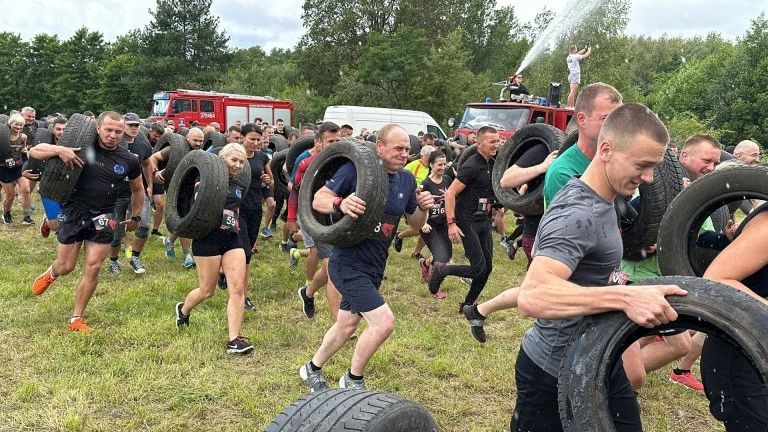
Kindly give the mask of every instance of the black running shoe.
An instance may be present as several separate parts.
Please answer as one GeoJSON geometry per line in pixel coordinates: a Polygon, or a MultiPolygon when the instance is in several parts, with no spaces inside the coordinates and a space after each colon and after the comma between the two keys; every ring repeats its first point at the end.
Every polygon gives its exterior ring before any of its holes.
{"type": "Polygon", "coordinates": [[[250,298],[248,297],[246,297],[244,304],[244,309],[247,311],[255,311],[256,309],[255,305],[252,303],[250,298]]]}
{"type": "Polygon", "coordinates": [[[298,294],[302,303],[302,308],[304,313],[306,317],[310,319],[314,317],[315,313],[315,309],[314,298],[311,298],[306,295],[306,291],[309,286],[305,285],[298,289],[298,294]]]}
{"type": "Polygon", "coordinates": [[[430,293],[434,295],[440,290],[441,283],[442,283],[445,277],[444,270],[445,264],[438,262],[433,262],[432,269],[428,285],[430,293]]]}
{"type": "Polygon", "coordinates": [[[399,237],[400,232],[397,232],[394,238],[394,242],[393,243],[395,251],[399,253],[401,252],[403,243],[403,239],[399,237]]]}
{"type": "Polygon", "coordinates": [[[230,354],[237,354],[244,355],[250,353],[254,348],[247,338],[239,336],[227,343],[226,352],[230,354]]]}
{"type": "Polygon", "coordinates": [[[486,343],[486,335],[484,329],[484,324],[485,318],[482,317],[477,310],[477,305],[464,305],[462,309],[465,317],[469,322],[472,335],[478,342],[482,343],[486,343]]]}
{"type": "Polygon", "coordinates": [[[511,260],[514,260],[518,248],[515,241],[511,239],[508,242],[508,246],[506,249],[508,258],[511,260]]]}
{"type": "Polygon", "coordinates": [[[182,313],[183,302],[178,302],[175,307],[176,319],[176,324],[177,330],[183,326],[189,326],[190,322],[189,321],[190,316],[182,313]]]}
{"type": "Polygon", "coordinates": [[[217,281],[217,285],[220,289],[225,290],[228,288],[226,277],[225,275],[220,273],[217,281]]]}

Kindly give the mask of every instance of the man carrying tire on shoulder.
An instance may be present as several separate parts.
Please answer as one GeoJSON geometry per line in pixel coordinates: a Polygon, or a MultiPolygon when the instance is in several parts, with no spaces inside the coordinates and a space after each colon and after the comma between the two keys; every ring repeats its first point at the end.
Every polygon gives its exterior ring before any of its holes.
{"type": "MultiPolygon", "coordinates": [[[[34,157],[45,160],[58,155],[63,161],[83,166],[83,170],[70,197],[64,205],[59,215],[60,226],[56,236],[59,242],[57,258],[48,270],[35,279],[32,290],[35,295],[42,295],[58,277],[68,274],[75,268],[81,247],[85,242],[84,274],[77,287],[74,310],[68,326],[71,331],[88,332],[93,330],[82,321],[84,311],[97,286],[99,271],[109,252],[117,222],[113,213],[119,190],[115,186],[128,178],[131,191],[132,218],[122,223],[127,231],[137,230],[144,202],[144,190],[141,178],[141,167],[137,158],[126,149],[119,146],[125,126],[122,116],[118,112],[108,111],[99,115],[97,128],[98,140],[93,149],[94,158],[85,162],[73,154],[80,148],[71,149],[53,145],[47,150],[36,147],[34,157]]],[[[82,147],[93,145],[90,143],[82,143],[82,147]]]]}
{"type": "MultiPolygon", "coordinates": [[[[40,233],[43,238],[48,238],[51,232],[58,232],[58,215],[61,208],[62,204],[41,196],[42,203],[45,215],[42,223],[40,227],[40,233]]],[[[67,124],[66,118],[62,117],[57,117],[54,121],[52,135],[52,143],[42,143],[37,146],[42,146],[41,149],[47,146],[56,146],[67,124]]],[[[43,173],[35,173],[30,170],[26,170],[21,174],[30,181],[30,191],[34,190],[34,186],[35,182],[39,181],[43,173]]],[[[30,157],[35,153],[30,148],[30,157]]]]}
{"type": "MultiPolygon", "coordinates": [[[[141,121],[136,113],[127,113],[124,117],[126,127],[124,133],[129,150],[140,162],[142,169],[142,179],[144,188],[146,192],[143,207],[141,213],[138,217],[139,227],[136,231],[131,246],[131,253],[130,266],[135,274],[145,274],[145,269],[140,260],[140,255],[149,236],[150,224],[150,202],[152,194],[152,167],[149,160],[152,154],[152,148],[143,140],[136,139],[139,133],[139,128],[141,121]]],[[[120,189],[114,209],[117,222],[113,240],[111,245],[110,262],[110,273],[115,274],[121,273],[118,259],[120,254],[120,248],[125,232],[122,222],[127,217],[128,207],[131,202],[131,192],[126,179],[124,183],[116,186],[120,189]]]]}
{"type": "MultiPolygon", "coordinates": [[[[517,402],[510,425],[511,431],[561,431],[557,381],[558,370],[568,342],[576,330],[582,317],[609,311],[623,311],[634,323],[649,328],[674,321],[678,316],[663,296],[670,295],[685,295],[686,291],[674,286],[609,286],[622,283],[619,267],[623,251],[618,223],[613,203],[617,195],[630,195],[643,183],[652,181],[654,168],[663,158],[669,138],[665,125],[649,110],[641,104],[629,104],[617,108],[607,117],[600,133],[594,157],[581,178],[572,178],[552,200],[540,224],[534,259],[520,288],[518,303],[523,315],[538,319],[526,334],[516,362],[517,402]]],[[[620,361],[609,378],[608,402],[617,431],[642,431],[638,401],[620,361]]]]}
{"type": "MultiPolygon", "coordinates": [[[[405,213],[407,222],[412,228],[419,228],[423,226],[433,205],[433,199],[430,193],[417,190],[413,175],[403,170],[410,150],[410,141],[407,133],[400,125],[388,124],[379,131],[376,144],[378,156],[389,177],[388,195],[380,198],[386,199],[383,219],[374,230],[375,237],[365,239],[351,247],[335,247],[330,258],[328,271],[330,278],[343,297],[336,322],[326,334],[320,347],[311,360],[300,368],[300,376],[310,387],[312,392],[328,389],[321,369],[330,358],[343,347],[358,328],[361,318],[365,318],[368,326],[361,334],[356,345],[350,368],[339,380],[340,388],[365,389],[364,374],[366,366],[376,351],[390,335],[394,326],[394,315],[378,290],[382,280],[390,245],[400,219],[405,213]]],[[[368,204],[355,195],[357,184],[357,168],[350,162],[339,168],[331,180],[315,194],[312,205],[315,211],[325,214],[341,213],[353,219],[365,213],[368,204]]]]}
{"type": "Polygon", "coordinates": [[[463,243],[466,257],[469,261],[469,265],[447,265],[446,263],[434,262],[428,285],[431,294],[436,295],[445,277],[452,275],[473,279],[465,299],[458,307],[461,315],[464,306],[474,304],[485,286],[492,270],[493,248],[492,228],[490,218],[494,196],[491,179],[494,163],[494,157],[501,143],[498,132],[494,127],[481,127],[478,133],[477,152],[466,160],[459,168],[456,178],[444,195],[446,221],[450,240],[453,244],[463,243]]]}

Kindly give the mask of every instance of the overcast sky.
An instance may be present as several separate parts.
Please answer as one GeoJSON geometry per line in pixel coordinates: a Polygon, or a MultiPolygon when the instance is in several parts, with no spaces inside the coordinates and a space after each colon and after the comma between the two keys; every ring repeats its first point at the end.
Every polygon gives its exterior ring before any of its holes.
{"type": "MultiPolygon", "coordinates": [[[[20,34],[24,40],[29,40],[37,33],[58,34],[61,39],[69,38],[77,28],[84,26],[93,31],[100,31],[109,42],[135,28],[141,28],[151,19],[147,9],[155,6],[156,0],[0,0],[0,9],[5,17],[0,30],[20,34]]],[[[753,19],[768,8],[768,0],[634,0],[628,28],[628,33],[658,36],[662,34],[689,36],[702,35],[714,31],[734,39],[744,34],[753,19]]],[[[302,33],[301,17],[303,0],[213,0],[213,14],[220,16],[221,26],[230,37],[230,44],[235,47],[261,46],[268,51],[273,48],[293,48],[302,33]]],[[[558,13],[564,7],[568,0],[497,0],[499,5],[512,5],[522,22],[531,21],[544,6],[558,13]]]]}

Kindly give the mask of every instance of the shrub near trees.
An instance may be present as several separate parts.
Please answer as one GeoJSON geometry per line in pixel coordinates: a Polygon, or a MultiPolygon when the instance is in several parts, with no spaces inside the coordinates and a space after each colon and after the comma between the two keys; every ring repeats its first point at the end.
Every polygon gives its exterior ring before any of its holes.
{"type": "MultiPolygon", "coordinates": [[[[236,49],[228,46],[229,38],[210,9],[212,0],[158,0],[149,23],[108,43],[100,33],[81,28],[69,39],[39,33],[29,42],[10,32],[0,33],[0,100],[6,110],[27,105],[35,106],[39,113],[97,111],[109,108],[148,115],[153,92],[181,87],[271,96],[295,102],[294,124],[315,121],[330,104],[349,104],[423,110],[442,122],[463,109],[467,102],[494,98],[499,89],[491,85],[514,73],[530,46],[556,15],[546,8],[530,23],[521,23],[512,6],[500,7],[495,0],[351,2],[347,0],[306,0],[301,15],[306,32],[295,47],[275,49],[268,53],[258,46],[236,49]]],[[[535,94],[546,95],[548,83],[566,81],[565,54],[567,45],[588,43],[597,49],[582,66],[583,82],[608,81],[623,93],[627,101],[642,101],[660,114],[677,142],[693,131],[710,131],[728,145],[746,138],[768,143],[768,119],[762,112],[768,86],[768,23],[762,13],[754,19],[747,33],[734,42],[714,33],[691,38],[626,35],[630,0],[603,0],[598,8],[571,32],[550,43],[551,50],[536,60],[526,71],[526,86],[535,94]]]]}

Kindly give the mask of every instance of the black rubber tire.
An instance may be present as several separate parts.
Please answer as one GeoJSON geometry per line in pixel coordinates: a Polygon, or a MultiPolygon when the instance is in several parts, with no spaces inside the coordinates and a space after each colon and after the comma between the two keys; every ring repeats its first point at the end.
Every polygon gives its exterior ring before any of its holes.
{"type": "MultiPolygon", "coordinates": [[[[33,147],[41,143],[48,144],[53,144],[53,132],[47,129],[38,128],[34,138],[31,143],[33,147]]],[[[30,156],[26,165],[26,169],[38,174],[42,174],[45,169],[47,161],[34,158],[30,156]]]]}
{"type": "Polygon", "coordinates": [[[365,141],[375,143],[377,139],[377,135],[373,134],[369,134],[365,136],[365,141]]]}
{"type": "Polygon", "coordinates": [[[574,130],[574,131],[567,135],[560,148],[558,152],[559,155],[563,154],[567,149],[571,147],[578,142],[578,134],[579,136],[578,130],[574,130]]]}
{"type": "Polygon", "coordinates": [[[682,189],[682,184],[685,171],[677,156],[671,150],[667,150],[663,160],[654,170],[654,179],[652,183],[640,185],[640,206],[637,216],[632,224],[622,229],[623,248],[623,256],[625,260],[637,261],[649,257],[645,250],[649,246],[656,244],[661,221],[669,205],[682,189]]]}
{"type": "MultiPolygon", "coordinates": [[[[558,384],[559,404],[563,429],[567,432],[596,431],[615,431],[608,406],[607,395],[607,378],[624,350],[636,340],[654,330],[640,327],[629,320],[624,312],[611,312],[584,318],[580,324],[580,329],[570,341],[559,373],[558,384]]],[[[649,285],[677,285],[689,292],[686,296],[668,296],[667,300],[679,315],[675,322],[654,329],[688,328],[702,331],[712,337],[720,338],[738,349],[750,359],[762,377],[763,383],[768,383],[768,339],[764,337],[768,324],[768,309],[756,299],[734,288],[714,281],[691,277],[663,277],[642,282],[649,285]]]]}
{"type": "MultiPolygon", "coordinates": [[[[501,188],[500,182],[506,170],[515,164],[517,160],[533,147],[542,144],[546,145],[550,154],[560,148],[565,136],[559,129],[547,124],[531,124],[519,128],[498,151],[495,160],[492,176],[492,182],[494,193],[501,204],[508,209],[526,216],[537,216],[543,214],[544,210],[543,193],[543,183],[534,190],[530,190],[522,196],[513,188],[501,188]]],[[[539,163],[544,162],[543,158],[539,163]]]]}
{"type": "Polygon", "coordinates": [[[374,235],[374,228],[382,221],[387,200],[389,183],[387,174],[381,164],[377,154],[365,146],[347,142],[337,142],[320,152],[309,166],[302,180],[302,186],[299,191],[299,217],[303,223],[303,227],[315,241],[339,247],[350,247],[374,235]],[[350,160],[354,163],[357,171],[357,185],[355,194],[366,203],[366,212],[356,219],[345,216],[334,223],[329,215],[320,214],[311,208],[314,194],[330,180],[339,168],[350,160]]]}
{"type": "Polygon", "coordinates": [[[281,135],[274,135],[269,137],[269,143],[268,148],[272,149],[274,153],[276,153],[285,149],[289,148],[288,141],[281,135]]]}
{"type": "Polygon", "coordinates": [[[48,125],[47,121],[39,120],[37,122],[38,128],[36,129],[47,129],[48,125]]]}
{"type": "Polygon", "coordinates": [[[10,126],[6,123],[2,123],[0,126],[0,160],[6,160],[10,154],[10,126]]]}
{"type": "Polygon", "coordinates": [[[186,138],[178,134],[170,134],[168,139],[171,147],[171,152],[163,172],[163,176],[166,185],[170,184],[177,167],[181,161],[191,150],[186,138]]]}
{"type": "Polygon", "coordinates": [[[274,154],[273,155],[270,161],[270,168],[274,177],[275,192],[279,192],[287,195],[289,193],[288,184],[288,174],[284,173],[283,167],[285,164],[289,149],[285,149],[274,154]]]}
{"type": "Polygon", "coordinates": [[[227,143],[227,139],[225,135],[221,133],[214,131],[210,131],[205,133],[203,142],[202,149],[206,151],[211,148],[220,148],[224,147],[227,143]]]}
{"type": "Polygon", "coordinates": [[[298,138],[290,147],[287,154],[285,163],[286,165],[288,176],[292,172],[296,159],[305,151],[310,149],[310,148],[314,147],[314,141],[315,135],[313,134],[298,138]]]}
{"type": "Polygon", "coordinates": [[[331,389],[306,395],[284,409],[266,429],[265,432],[344,432],[348,431],[381,432],[436,432],[440,430],[433,417],[419,404],[392,394],[343,389],[331,389]]]}
{"type": "Polygon", "coordinates": [[[695,246],[700,228],[709,215],[731,202],[755,198],[768,201],[768,167],[756,166],[735,166],[713,172],[693,182],[678,195],[671,203],[661,222],[657,242],[658,261],[662,274],[666,276],[680,275],[691,276],[701,276],[692,266],[696,251],[695,246]]]}
{"type": "MultiPolygon", "coordinates": [[[[703,275],[709,266],[719,254],[720,251],[714,249],[701,247],[697,245],[694,245],[694,251],[691,257],[690,263],[694,273],[698,275],[703,275]]],[[[719,208],[710,215],[715,232],[724,232],[724,230],[730,217],[729,207],[732,203],[728,206],[724,206],[719,208]]],[[[739,203],[743,201],[738,201],[735,203],[739,203]]]]}
{"type": "Polygon", "coordinates": [[[456,167],[457,173],[459,168],[466,160],[477,152],[477,145],[471,145],[464,150],[456,163],[456,167]]]}
{"type": "Polygon", "coordinates": [[[420,156],[421,147],[421,143],[419,137],[415,135],[409,135],[410,146],[409,155],[412,156],[420,156]]]}
{"type": "Polygon", "coordinates": [[[175,134],[173,133],[166,132],[158,138],[156,143],[153,149],[153,153],[156,153],[160,151],[164,148],[170,145],[170,141],[171,135],[175,134]]]}
{"type": "Polygon", "coordinates": [[[468,140],[466,135],[461,134],[457,134],[456,137],[455,136],[457,142],[461,145],[466,147],[468,143],[468,140]]]}
{"type": "MultiPolygon", "coordinates": [[[[46,161],[45,175],[41,178],[39,189],[41,196],[56,202],[63,203],[68,200],[82,172],[82,168],[76,165],[71,169],[64,164],[57,156],[46,161]]],[[[94,152],[94,146],[98,145],[97,121],[88,118],[81,114],[72,114],[57,144],[64,147],[73,148],[82,148],[76,154],[87,163],[89,153],[94,152]]]]}
{"type": "Polygon", "coordinates": [[[195,150],[190,152],[180,161],[173,179],[168,186],[165,210],[166,220],[166,225],[169,231],[181,237],[193,239],[203,237],[220,224],[227,193],[229,180],[228,169],[223,159],[216,155],[202,150],[195,150]],[[198,177],[200,178],[200,186],[196,194],[194,186],[198,177]]]}
{"type": "Polygon", "coordinates": [[[6,126],[9,119],[9,116],[4,114],[0,114],[0,124],[6,124],[6,126]]]}
{"type": "Polygon", "coordinates": [[[184,137],[186,137],[189,132],[189,128],[185,127],[181,127],[175,132],[178,134],[184,137]]]}
{"type": "Polygon", "coordinates": [[[436,150],[442,150],[446,157],[446,162],[450,163],[453,161],[454,157],[453,149],[450,145],[450,143],[444,140],[440,139],[436,139],[434,142],[434,146],[436,147],[436,150]]]}

